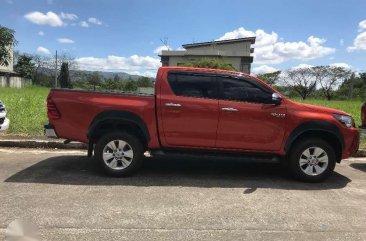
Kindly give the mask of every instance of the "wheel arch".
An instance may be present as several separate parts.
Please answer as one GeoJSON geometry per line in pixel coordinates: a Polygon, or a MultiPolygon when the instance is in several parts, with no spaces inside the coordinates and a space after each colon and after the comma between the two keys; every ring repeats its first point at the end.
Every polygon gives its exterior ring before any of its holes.
{"type": "Polygon", "coordinates": [[[336,153],[337,162],[341,162],[342,153],[345,146],[343,135],[336,125],[332,123],[324,121],[310,121],[302,124],[295,128],[292,132],[287,139],[285,146],[285,152],[288,153],[297,141],[306,138],[320,138],[328,142],[334,149],[336,153]]]}
{"type": "Polygon", "coordinates": [[[122,111],[110,110],[108,111],[104,111],[98,114],[93,120],[89,128],[87,133],[87,137],[89,141],[88,150],[88,156],[92,156],[93,147],[96,142],[104,133],[118,129],[119,130],[125,130],[132,133],[136,134],[141,141],[146,147],[150,139],[150,135],[147,127],[144,121],[136,114],[132,112],[128,111],[122,111]]]}

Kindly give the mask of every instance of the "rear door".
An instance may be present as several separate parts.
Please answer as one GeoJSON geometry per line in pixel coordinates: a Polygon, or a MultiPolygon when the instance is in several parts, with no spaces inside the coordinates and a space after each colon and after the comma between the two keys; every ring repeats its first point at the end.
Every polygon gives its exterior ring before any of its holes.
{"type": "Polygon", "coordinates": [[[200,73],[192,73],[179,72],[168,74],[168,83],[169,87],[164,90],[160,96],[160,116],[163,130],[162,145],[168,147],[176,147],[211,148],[215,147],[216,135],[219,111],[218,108],[219,102],[217,98],[218,88],[215,77],[208,74],[200,73]]]}
{"type": "Polygon", "coordinates": [[[247,150],[252,151],[274,151],[280,149],[284,137],[286,118],[286,108],[284,104],[277,105],[271,104],[272,91],[261,84],[256,85],[256,81],[243,78],[229,77],[217,77],[220,84],[220,92],[221,94],[219,104],[220,114],[216,146],[218,148],[247,150]]]}

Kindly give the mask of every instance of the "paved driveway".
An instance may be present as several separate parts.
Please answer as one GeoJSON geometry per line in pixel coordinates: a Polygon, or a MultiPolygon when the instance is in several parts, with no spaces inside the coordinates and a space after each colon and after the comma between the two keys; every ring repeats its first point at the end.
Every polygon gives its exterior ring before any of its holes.
{"type": "Polygon", "coordinates": [[[314,184],[299,183],[288,178],[276,164],[251,164],[230,160],[200,160],[169,158],[147,160],[143,169],[135,176],[128,178],[109,178],[101,175],[85,156],[85,152],[71,151],[64,152],[17,149],[0,149],[0,240],[3,240],[5,229],[10,222],[17,218],[31,218],[40,229],[43,240],[229,240],[366,240],[366,159],[348,160],[337,166],[334,175],[324,183],[314,184]]]}

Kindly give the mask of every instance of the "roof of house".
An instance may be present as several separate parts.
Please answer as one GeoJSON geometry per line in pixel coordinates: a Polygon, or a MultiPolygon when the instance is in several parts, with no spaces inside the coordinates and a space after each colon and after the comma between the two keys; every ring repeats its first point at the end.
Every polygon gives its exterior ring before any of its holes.
{"type": "Polygon", "coordinates": [[[246,38],[241,38],[225,40],[216,41],[204,42],[199,43],[185,44],[181,46],[186,49],[189,48],[195,47],[204,46],[215,44],[224,44],[231,43],[242,42],[246,42],[250,41],[252,45],[253,44],[255,43],[256,37],[250,37],[246,38]]]}

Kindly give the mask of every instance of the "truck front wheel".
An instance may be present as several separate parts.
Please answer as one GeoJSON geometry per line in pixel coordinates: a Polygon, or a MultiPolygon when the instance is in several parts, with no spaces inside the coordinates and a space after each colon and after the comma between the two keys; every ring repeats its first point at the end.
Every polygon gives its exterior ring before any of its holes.
{"type": "Polygon", "coordinates": [[[327,142],[321,139],[316,138],[307,139],[299,140],[294,146],[291,150],[289,157],[289,166],[291,174],[297,179],[307,182],[318,182],[322,181],[328,177],[333,171],[335,167],[336,160],[336,156],[334,148],[327,142]]]}
{"type": "Polygon", "coordinates": [[[110,132],[101,137],[96,144],[95,149],[95,153],[94,157],[105,173],[111,176],[127,176],[131,174],[137,170],[141,165],[143,161],[144,157],[144,149],[142,144],[140,140],[135,136],[127,132],[117,131],[113,132],[110,132]]]}

